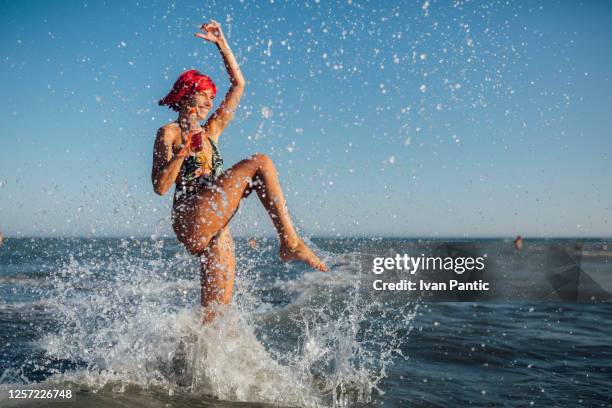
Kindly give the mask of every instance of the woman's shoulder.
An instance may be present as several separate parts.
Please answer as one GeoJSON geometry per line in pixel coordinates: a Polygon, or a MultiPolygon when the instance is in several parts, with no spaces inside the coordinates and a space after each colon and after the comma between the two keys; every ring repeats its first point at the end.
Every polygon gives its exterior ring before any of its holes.
{"type": "Polygon", "coordinates": [[[157,136],[165,139],[169,141],[173,141],[178,138],[180,139],[180,128],[176,122],[169,122],[159,128],[157,132],[157,136]]]}

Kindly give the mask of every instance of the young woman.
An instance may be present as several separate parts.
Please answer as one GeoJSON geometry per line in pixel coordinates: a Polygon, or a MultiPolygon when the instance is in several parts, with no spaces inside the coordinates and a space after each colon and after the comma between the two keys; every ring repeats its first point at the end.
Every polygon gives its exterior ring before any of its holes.
{"type": "Polygon", "coordinates": [[[177,120],[161,127],[158,131],[154,147],[152,175],[152,182],[156,193],[163,195],[176,183],[172,217],[173,227],[179,241],[193,254],[200,255],[202,270],[202,304],[204,308],[203,323],[211,320],[216,316],[212,306],[219,304],[225,305],[230,303],[234,283],[235,261],[232,238],[228,226],[242,199],[255,192],[268,213],[277,232],[280,242],[280,256],[283,261],[300,260],[321,271],[327,271],[326,266],[299,237],[291,221],[274,164],[268,156],[259,153],[237,163],[226,171],[222,170],[222,161],[217,143],[219,137],[232,118],[244,91],[245,81],[234,56],[222,33],[219,23],[212,21],[201,26],[202,32],[195,35],[216,45],[221,53],[231,81],[231,87],[217,109],[201,127],[199,120],[205,120],[212,108],[216,92],[216,86],[209,77],[194,70],[184,72],[177,80],[169,94],[158,103],[168,106],[179,114],[177,120]]]}

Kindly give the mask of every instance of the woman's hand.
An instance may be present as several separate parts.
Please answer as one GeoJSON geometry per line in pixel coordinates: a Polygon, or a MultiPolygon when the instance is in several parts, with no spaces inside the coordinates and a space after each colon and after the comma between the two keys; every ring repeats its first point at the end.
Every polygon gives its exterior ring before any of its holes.
{"type": "Polygon", "coordinates": [[[185,157],[189,155],[191,153],[192,133],[186,133],[181,135],[182,137],[182,143],[179,150],[178,151],[175,155],[177,157],[185,157]]]}
{"type": "Polygon", "coordinates": [[[231,86],[224,99],[214,113],[209,118],[204,126],[204,131],[209,138],[216,142],[219,136],[232,119],[244,90],[245,85],[245,81],[235,57],[232,52],[229,45],[225,39],[219,23],[211,19],[210,22],[201,26],[203,33],[197,33],[196,36],[210,42],[216,44],[222,57],[231,81],[231,86]]]}
{"type": "Polygon", "coordinates": [[[220,44],[226,41],[225,39],[219,23],[212,19],[209,23],[203,24],[200,28],[204,33],[196,33],[195,36],[215,44],[220,44]]]}
{"type": "Polygon", "coordinates": [[[181,146],[179,150],[176,154],[177,156],[182,157],[189,155],[194,149],[197,151],[201,145],[201,141],[195,136],[202,132],[202,128],[198,121],[195,108],[192,108],[190,113],[185,121],[182,122],[180,126],[181,130],[181,146]]]}

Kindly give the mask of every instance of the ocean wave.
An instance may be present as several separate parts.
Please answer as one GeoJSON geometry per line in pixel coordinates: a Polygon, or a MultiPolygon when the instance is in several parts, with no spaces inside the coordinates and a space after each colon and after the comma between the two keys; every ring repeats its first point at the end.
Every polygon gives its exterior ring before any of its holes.
{"type": "MultiPolygon", "coordinates": [[[[397,347],[383,332],[364,341],[364,330],[373,305],[366,305],[356,289],[358,267],[353,255],[329,256],[334,267],[331,273],[309,272],[301,273],[292,265],[282,282],[275,278],[283,275],[272,247],[255,257],[242,260],[233,305],[210,325],[202,326],[200,322],[198,264],[190,257],[164,253],[156,248],[135,248],[110,256],[99,251],[88,257],[68,256],[65,262],[54,269],[47,278],[49,285],[37,289],[38,295],[46,300],[40,305],[53,319],[53,328],[39,338],[36,347],[44,351],[44,360],[38,362],[47,381],[72,383],[89,390],[128,389],[134,387],[144,390],[155,388],[171,395],[194,395],[209,396],[225,401],[242,401],[303,406],[344,406],[353,402],[371,400],[397,347]],[[262,299],[261,292],[272,291],[270,301],[262,299]]],[[[27,369],[15,377],[27,377],[27,369]]]]}

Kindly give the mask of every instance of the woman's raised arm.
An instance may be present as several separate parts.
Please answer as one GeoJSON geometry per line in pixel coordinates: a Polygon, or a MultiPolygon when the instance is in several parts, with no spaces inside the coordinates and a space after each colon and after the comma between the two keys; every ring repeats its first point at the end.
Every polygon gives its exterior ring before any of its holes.
{"type": "Polygon", "coordinates": [[[202,38],[217,45],[222,56],[230,79],[231,85],[229,90],[224,99],[218,108],[208,120],[204,126],[204,130],[208,136],[215,141],[233,118],[235,112],[238,106],[245,87],[245,81],[237,62],[223,34],[220,26],[218,22],[213,20],[209,23],[201,26],[203,33],[196,33],[197,37],[202,38]]]}

